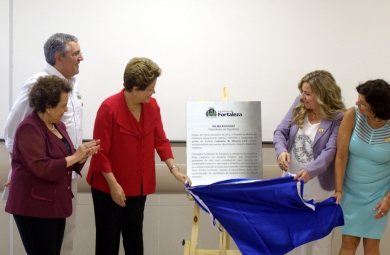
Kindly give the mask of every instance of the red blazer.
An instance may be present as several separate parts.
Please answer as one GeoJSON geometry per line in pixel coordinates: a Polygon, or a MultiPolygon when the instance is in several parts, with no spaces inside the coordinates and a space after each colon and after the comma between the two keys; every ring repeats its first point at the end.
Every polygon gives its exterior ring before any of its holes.
{"type": "MultiPolygon", "coordinates": [[[[72,211],[72,201],[71,182],[72,170],[80,173],[84,164],[77,163],[67,169],[65,157],[68,156],[68,152],[63,142],[51,132],[39,117],[36,112],[32,112],[26,119],[21,122],[16,131],[12,159],[12,172],[10,189],[5,211],[12,214],[19,215],[42,218],[65,218],[71,215],[72,211]]],[[[71,148],[71,155],[75,151],[72,143],[67,133],[64,123],[60,121],[55,124],[57,129],[68,142],[71,148]]]]}
{"type": "Polygon", "coordinates": [[[93,135],[94,139],[101,139],[99,153],[92,157],[87,179],[88,183],[94,188],[105,192],[110,193],[110,189],[107,182],[102,173],[103,172],[112,172],[118,182],[122,187],[126,196],[132,196],[147,195],[155,192],[156,185],[155,158],[154,150],[156,149],[162,161],[173,157],[169,141],[166,137],[161,119],[160,110],[155,99],[151,98],[149,103],[142,104],[142,108],[140,122],[136,120],[129,110],[126,103],[124,95],[124,89],[121,92],[110,97],[105,100],[100,107],[96,116],[93,135]]]}

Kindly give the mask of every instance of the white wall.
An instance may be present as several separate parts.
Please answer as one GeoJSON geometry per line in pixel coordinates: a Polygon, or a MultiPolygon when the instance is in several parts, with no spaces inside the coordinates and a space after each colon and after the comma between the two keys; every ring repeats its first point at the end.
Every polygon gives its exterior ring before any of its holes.
{"type": "MultiPolygon", "coordinates": [[[[223,87],[229,88],[229,101],[240,101],[248,99],[262,102],[263,141],[271,141],[274,129],[286,112],[298,92],[296,85],[303,75],[317,69],[326,69],[332,73],[342,88],[347,106],[352,106],[356,97],[355,87],[359,82],[372,78],[389,79],[390,55],[390,32],[388,28],[390,1],[382,0],[367,1],[363,0],[322,0],[318,1],[300,0],[291,1],[279,0],[274,1],[262,0],[169,0],[161,1],[145,0],[141,1],[121,0],[104,1],[52,0],[31,1],[11,0],[13,4],[13,44],[12,97],[15,101],[23,81],[44,67],[43,46],[46,39],[55,32],[65,32],[78,36],[85,60],[80,65],[79,79],[86,114],[84,127],[85,139],[91,138],[96,110],[106,97],[119,91],[122,87],[123,69],[131,57],[146,56],[158,63],[164,72],[158,82],[156,96],[161,106],[165,129],[169,138],[175,141],[186,140],[186,102],[204,99],[208,101],[221,101],[223,87]]],[[[0,113],[0,120],[4,120],[6,112],[0,113]]],[[[2,95],[9,95],[2,85],[2,95]]]]}
{"type": "MultiPolygon", "coordinates": [[[[5,123],[10,107],[10,98],[11,96],[9,92],[10,85],[10,53],[9,49],[10,43],[10,10],[9,12],[10,5],[10,1],[4,0],[0,2],[0,50],[0,93],[2,97],[1,99],[0,116],[0,126],[3,127],[3,123],[5,123]]],[[[0,131],[0,137],[3,137],[3,132],[0,131]]]]}

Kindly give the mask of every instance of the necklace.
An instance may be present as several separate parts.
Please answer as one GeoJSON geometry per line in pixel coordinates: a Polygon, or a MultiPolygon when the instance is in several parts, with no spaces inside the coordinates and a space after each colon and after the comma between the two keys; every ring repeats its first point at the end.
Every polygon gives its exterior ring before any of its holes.
{"type": "Polygon", "coordinates": [[[136,112],[140,110],[140,107],[136,107],[134,108],[130,108],[128,109],[132,112],[136,112]]]}
{"type": "Polygon", "coordinates": [[[137,112],[141,110],[142,106],[140,103],[139,105],[133,106],[128,105],[129,110],[132,112],[137,112]]]}
{"type": "Polygon", "coordinates": [[[312,109],[313,115],[311,120],[313,121],[315,119],[316,115],[316,114],[312,109]]]}
{"type": "Polygon", "coordinates": [[[369,115],[367,115],[369,119],[373,122],[377,123],[381,123],[382,122],[386,120],[381,120],[379,121],[377,117],[376,119],[376,116],[374,121],[369,115]]]}
{"type": "Polygon", "coordinates": [[[52,123],[52,128],[47,127],[49,128],[49,130],[54,131],[55,127],[52,123]]]}

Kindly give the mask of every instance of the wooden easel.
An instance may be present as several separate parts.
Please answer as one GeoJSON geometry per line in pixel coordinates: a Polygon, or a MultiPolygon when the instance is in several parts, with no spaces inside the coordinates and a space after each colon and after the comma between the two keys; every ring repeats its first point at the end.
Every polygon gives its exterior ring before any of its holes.
{"type": "MultiPolygon", "coordinates": [[[[219,225],[219,228],[223,231],[219,233],[219,249],[217,250],[201,249],[197,249],[197,245],[199,229],[200,212],[200,208],[198,204],[194,201],[194,214],[192,224],[191,240],[185,240],[184,247],[184,255],[242,255],[239,250],[230,250],[230,236],[228,232],[222,227],[224,226],[219,225]]],[[[228,101],[228,89],[224,86],[222,93],[222,101],[224,102],[228,101]]],[[[188,196],[188,200],[193,201],[192,197],[188,196]]],[[[200,101],[204,101],[203,99],[200,101]]]]}
{"type": "MultiPolygon", "coordinates": [[[[194,214],[192,224],[191,240],[186,240],[184,246],[184,255],[242,255],[239,250],[230,250],[230,236],[228,232],[222,227],[224,226],[219,225],[219,228],[223,231],[219,233],[219,250],[201,249],[197,249],[197,245],[199,229],[200,212],[200,208],[198,204],[194,201],[194,214]]],[[[192,196],[188,199],[193,201],[192,196]]]]}

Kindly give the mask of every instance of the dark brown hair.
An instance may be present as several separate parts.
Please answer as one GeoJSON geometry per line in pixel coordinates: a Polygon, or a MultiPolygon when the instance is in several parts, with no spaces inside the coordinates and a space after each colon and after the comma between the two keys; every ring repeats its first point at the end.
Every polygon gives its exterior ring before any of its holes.
{"type": "Polygon", "coordinates": [[[366,101],[370,106],[370,108],[375,117],[386,120],[390,119],[390,85],[385,81],[381,79],[374,80],[370,80],[364,83],[357,86],[356,89],[358,93],[364,96],[366,101]]]}
{"type": "Polygon", "coordinates": [[[45,76],[39,77],[35,83],[34,83],[30,89],[29,96],[29,104],[31,108],[35,111],[45,112],[47,107],[56,107],[60,101],[61,95],[63,93],[68,93],[72,91],[72,87],[67,80],[54,75],[45,76]]]}

